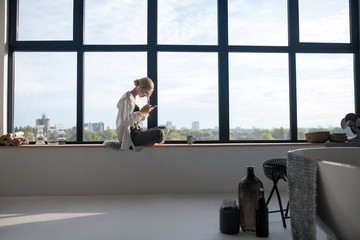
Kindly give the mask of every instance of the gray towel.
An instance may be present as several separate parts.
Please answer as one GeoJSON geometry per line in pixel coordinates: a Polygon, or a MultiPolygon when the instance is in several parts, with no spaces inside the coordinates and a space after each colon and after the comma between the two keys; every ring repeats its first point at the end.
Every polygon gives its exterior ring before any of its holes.
{"type": "Polygon", "coordinates": [[[301,155],[295,154],[293,152],[289,152],[287,156],[288,160],[288,164],[287,168],[289,188],[289,202],[290,206],[292,235],[294,240],[309,240],[316,239],[316,187],[317,167],[317,163],[315,159],[307,158],[301,155]]]}

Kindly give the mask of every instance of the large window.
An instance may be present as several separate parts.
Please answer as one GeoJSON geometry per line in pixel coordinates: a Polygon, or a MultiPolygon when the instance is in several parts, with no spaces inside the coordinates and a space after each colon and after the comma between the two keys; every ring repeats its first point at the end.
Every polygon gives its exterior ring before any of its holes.
{"type": "MultiPolygon", "coordinates": [[[[325,129],[333,129],[339,127],[339,123],[332,120],[334,119],[342,119],[346,113],[353,112],[355,108],[354,103],[354,92],[352,88],[354,76],[353,54],[304,54],[300,53],[296,55],[297,65],[297,85],[298,107],[298,126],[300,130],[312,128],[325,129]]],[[[299,131],[299,138],[303,138],[303,131],[299,131]]]]}
{"type": "Polygon", "coordinates": [[[213,53],[185,53],[161,52],[158,56],[158,106],[159,104],[158,113],[159,124],[166,125],[171,128],[169,137],[175,140],[186,140],[186,135],[196,135],[198,140],[219,140],[218,125],[218,107],[217,54],[213,53]]]}
{"type": "Polygon", "coordinates": [[[34,141],[34,137],[36,121],[46,122],[45,131],[52,126],[66,125],[68,140],[76,140],[76,132],[73,130],[76,125],[76,54],[72,52],[16,52],[14,55],[14,73],[16,81],[14,83],[14,121],[15,131],[20,130],[26,131],[29,140],[34,141]],[[29,127],[35,128],[31,131],[29,127]]]}
{"type": "MultiPolygon", "coordinates": [[[[146,53],[142,52],[86,52],[84,59],[84,109],[84,133],[83,131],[84,141],[90,141],[116,139],[116,135],[113,130],[115,127],[115,121],[117,114],[116,105],[122,94],[134,87],[133,83],[130,79],[136,79],[142,76],[146,76],[146,53]],[[127,70],[135,68],[133,67],[137,66],[137,70],[132,72],[127,70]]],[[[146,98],[138,99],[137,104],[142,105],[146,104],[146,98]]],[[[143,127],[147,127],[147,122],[141,122],[143,127]]]]}
{"type": "Polygon", "coordinates": [[[231,140],[238,140],[275,139],[279,140],[290,139],[289,131],[285,132],[285,129],[289,129],[289,101],[288,62],[288,54],[284,53],[231,53],[229,59],[229,65],[230,69],[229,74],[230,106],[230,134],[231,140]],[[274,129],[278,129],[282,134],[274,134],[274,129]],[[261,129],[267,129],[270,131],[258,131],[261,129]]]}
{"type": "MultiPolygon", "coordinates": [[[[166,124],[171,130],[166,142],[175,143],[184,143],[188,135],[194,135],[199,143],[238,142],[290,142],[304,140],[304,133],[309,131],[326,130],[341,132],[340,121],[346,114],[352,112],[360,114],[359,31],[358,0],[240,0],[188,0],[184,1],[144,0],[123,1],[113,0],[60,0],[54,1],[10,0],[9,79],[8,132],[22,130],[33,141],[37,122],[44,121],[50,126],[63,126],[66,130],[68,143],[95,143],[116,139],[115,121],[118,110],[116,104],[122,95],[134,87],[133,81],[144,76],[150,77],[155,82],[155,89],[150,102],[158,106],[143,124],[144,129],[166,124]]],[[[137,99],[139,107],[146,103],[146,99],[137,99]]]]}

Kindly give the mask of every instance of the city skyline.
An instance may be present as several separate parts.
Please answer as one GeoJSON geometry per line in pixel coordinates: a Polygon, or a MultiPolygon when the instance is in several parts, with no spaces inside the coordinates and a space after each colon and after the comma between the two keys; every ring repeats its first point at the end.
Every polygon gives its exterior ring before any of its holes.
{"type": "MultiPolygon", "coordinates": [[[[238,127],[230,130],[229,141],[246,140],[289,140],[291,135],[289,128],[280,128],[266,129],[256,128],[246,129],[238,127]]],[[[215,141],[219,139],[219,128],[209,129],[204,129],[200,128],[200,124],[198,121],[194,121],[192,125],[192,129],[185,129],[187,128],[178,129],[168,120],[167,125],[171,130],[166,138],[169,141],[185,141],[187,136],[191,135],[196,137],[200,141],[215,141]]],[[[106,123],[100,122],[98,123],[84,123],[83,141],[95,141],[116,140],[116,130],[106,127],[106,123]]],[[[329,131],[332,133],[344,133],[349,137],[353,137],[354,135],[349,128],[343,129],[340,126],[332,128],[309,128],[311,129],[298,128],[297,139],[300,140],[305,140],[305,132],[322,131],[329,131]]],[[[25,137],[34,142],[37,135],[37,127],[27,127],[21,128],[16,127],[14,131],[23,131],[25,137]]],[[[66,137],[66,141],[76,141],[77,135],[76,127],[68,129],[63,129],[61,128],[66,137]]],[[[36,119],[36,123],[45,126],[46,125],[50,125],[50,119],[45,117],[44,113],[41,119],[36,119]]],[[[44,126],[44,133],[46,139],[48,136],[48,132],[44,126]]]]}
{"type": "MultiPolygon", "coordinates": [[[[68,127],[64,127],[64,124],[51,124],[51,118],[46,117],[47,115],[43,112],[41,118],[35,119],[35,126],[30,125],[22,126],[15,126],[15,128],[26,127],[28,126],[36,128],[37,125],[44,125],[44,132],[51,127],[63,128],[68,129],[76,129],[76,126],[68,127]]],[[[104,132],[106,130],[110,130],[115,131],[117,130],[106,123],[106,122],[101,121],[99,122],[87,122],[83,124],[84,130],[91,132],[99,130],[100,132],[104,132]]],[[[173,125],[172,121],[167,121],[164,125],[171,129],[178,130],[186,130],[199,131],[212,129],[213,130],[218,130],[218,126],[214,126],[213,128],[201,128],[201,122],[197,121],[193,121],[191,128],[182,127],[178,128],[174,125],[173,125]]],[[[339,121],[339,125],[320,126],[310,127],[316,129],[325,129],[340,128],[341,126],[339,121]]],[[[243,130],[256,129],[256,127],[254,126],[250,128],[244,128],[240,126],[237,126],[229,129],[233,130],[237,130],[239,131],[243,130]]],[[[139,123],[143,128],[144,126],[143,122],[139,123]]],[[[278,127],[281,128],[288,129],[290,128],[278,127]]],[[[269,128],[272,129],[277,129],[275,128],[269,128]]],[[[262,129],[264,128],[259,128],[262,129]]]]}

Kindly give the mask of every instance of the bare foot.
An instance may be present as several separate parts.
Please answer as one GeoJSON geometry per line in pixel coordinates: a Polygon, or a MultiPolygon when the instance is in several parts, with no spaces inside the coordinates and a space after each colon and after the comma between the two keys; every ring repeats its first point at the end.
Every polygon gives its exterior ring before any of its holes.
{"type": "Polygon", "coordinates": [[[166,141],[164,139],[162,142],[158,143],[151,143],[146,145],[146,147],[154,147],[162,144],[166,141]]]}
{"type": "Polygon", "coordinates": [[[155,143],[149,143],[151,144],[147,144],[146,147],[153,147],[157,144],[155,143]]]}

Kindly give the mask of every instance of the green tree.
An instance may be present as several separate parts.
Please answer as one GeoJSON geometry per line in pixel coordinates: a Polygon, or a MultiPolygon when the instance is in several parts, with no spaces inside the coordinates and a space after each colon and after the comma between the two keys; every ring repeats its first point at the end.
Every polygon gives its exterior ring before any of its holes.
{"type": "Polygon", "coordinates": [[[84,140],[87,141],[98,141],[100,140],[99,135],[99,131],[94,131],[90,132],[88,131],[84,131],[83,136],[84,140]]]}
{"type": "Polygon", "coordinates": [[[100,140],[116,140],[117,138],[116,134],[113,130],[109,129],[107,130],[103,131],[105,132],[100,133],[100,140]]]}
{"type": "Polygon", "coordinates": [[[276,128],[271,131],[271,135],[272,135],[274,139],[286,139],[286,132],[284,128],[282,127],[278,128],[276,128]]]}
{"type": "Polygon", "coordinates": [[[36,132],[36,128],[34,128],[28,125],[29,126],[15,128],[15,132],[20,131],[24,132],[24,137],[26,138],[30,140],[28,141],[35,141],[36,132]]]}
{"type": "Polygon", "coordinates": [[[181,130],[172,129],[168,132],[170,133],[166,136],[166,140],[184,140],[186,139],[185,136],[184,137],[181,133],[181,130]]]}
{"type": "Polygon", "coordinates": [[[263,139],[266,140],[274,140],[273,136],[271,135],[270,131],[266,131],[263,135],[263,139]]]}
{"type": "Polygon", "coordinates": [[[73,131],[73,129],[67,129],[65,130],[66,134],[66,140],[69,141],[76,141],[76,132],[73,131]]]}

